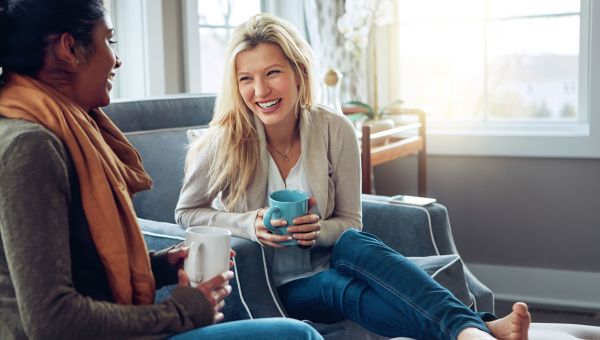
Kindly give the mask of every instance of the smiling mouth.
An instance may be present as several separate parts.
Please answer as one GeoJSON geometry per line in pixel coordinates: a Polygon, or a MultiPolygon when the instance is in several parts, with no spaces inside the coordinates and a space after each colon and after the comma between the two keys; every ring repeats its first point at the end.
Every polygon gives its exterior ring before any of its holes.
{"type": "Polygon", "coordinates": [[[261,103],[257,102],[257,103],[260,107],[264,109],[272,107],[277,104],[281,101],[281,98],[270,101],[261,103]]]}

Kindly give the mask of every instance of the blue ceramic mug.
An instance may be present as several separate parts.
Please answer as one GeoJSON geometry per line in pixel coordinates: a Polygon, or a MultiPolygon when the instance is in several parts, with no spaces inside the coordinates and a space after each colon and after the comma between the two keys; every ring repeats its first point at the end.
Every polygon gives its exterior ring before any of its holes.
{"type": "MultiPolygon", "coordinates": [[[[269,196],[269,207],[266,211],[263,217],[263,221],[266,228],[276,235],[288,235],[287,228],[288,226],[292,226],[294,218],[307,215],[308,211],[308,204],[309,194],[298,190],[290,190],[286,189],[271,193],[269,196]],[[278,227],[271,225],[271,219],[284,219],[288,222],[286,226],[278,227]]],[[[298,244],[296,240],[289,240],[278,244],[289,246],[298,244]]]]}

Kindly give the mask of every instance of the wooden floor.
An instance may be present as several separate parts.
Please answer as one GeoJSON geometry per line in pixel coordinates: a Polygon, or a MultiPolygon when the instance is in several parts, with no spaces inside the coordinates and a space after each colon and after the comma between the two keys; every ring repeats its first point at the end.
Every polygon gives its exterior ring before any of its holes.
{"type": "MultiPolygon", "coordinates": [[[[545,306],[528,303],[532,317],[533,322],[556,323],[570,323],[596,326],[600,326],[600,311],[596,310],[589,310],[577,308],[569,308],[550,306],[545,306]]],[[[508,314],[511,310],[512,302],[496,300],[496,315],[500,317],[508,314]]]]}

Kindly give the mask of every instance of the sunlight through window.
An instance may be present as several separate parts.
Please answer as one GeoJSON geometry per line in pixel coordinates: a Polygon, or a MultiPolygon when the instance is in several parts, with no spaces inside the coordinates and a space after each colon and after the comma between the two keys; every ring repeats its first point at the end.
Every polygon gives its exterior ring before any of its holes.
{"type": "Polygon", "coordinates": [[[399,46],[399,96],[412,106],[423,108],[433,120],[495,122],[517,121],[522,122],[573,122],[579,120],[580,2],[571,0],[399,0],[398,12],[399,28],[397,39],[399,46]]]}
{"type": "Polygon", "coordinates": [[[243,22],[253,15],[261,12],[261,0],[229,0],[207,1],[198,0],[198,30],[200,54],[199,59],[201,67],[201,92],[206,93],[216,93],[220,91],[222,74],[225,60],[226,46],[233,29],[239,24],[243,22]]]}

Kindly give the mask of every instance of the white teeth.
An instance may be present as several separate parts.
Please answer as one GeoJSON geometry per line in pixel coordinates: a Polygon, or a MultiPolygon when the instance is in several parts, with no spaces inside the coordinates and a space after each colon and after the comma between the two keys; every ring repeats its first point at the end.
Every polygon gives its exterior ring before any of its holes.
{"type": "Polygon", "coordinates": [[[279,102],[280,100],[281,99],[277,99],[272,101],[262,103],[258,103],[258,105],[262,108],[268,108],[273,106],[279,102]]]}

